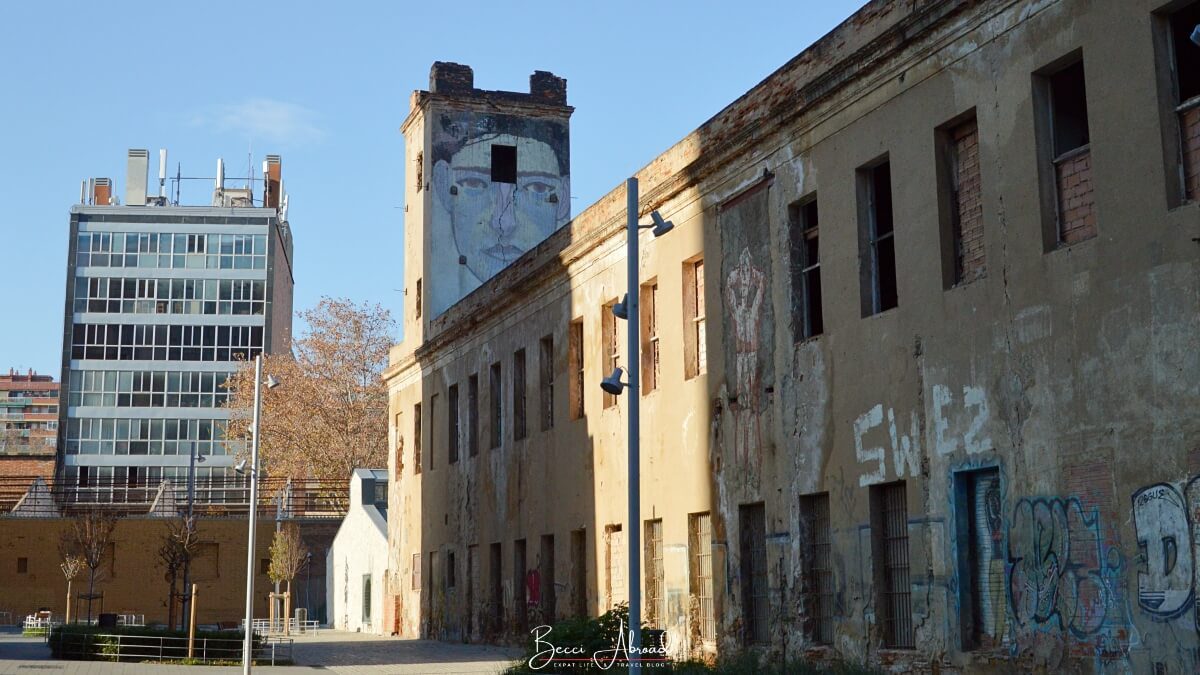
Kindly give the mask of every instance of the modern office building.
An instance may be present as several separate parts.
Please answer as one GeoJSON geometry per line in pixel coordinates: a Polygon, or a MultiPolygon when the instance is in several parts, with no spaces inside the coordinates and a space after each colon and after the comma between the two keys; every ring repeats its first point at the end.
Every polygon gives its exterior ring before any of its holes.
{"type": "Polygon", "coordinates": [[[47,478],[53,475],[56,455],[56,443],[58,423],[59,385],[52,376],[39,374],[31,370],[23,374],[10,369],[8,374],[0,374],[0,478],[41,476],[47,478]]]}
{"type": "Polygon", "coordinates": [[[83,183],[79,203],[71,209],[62,359],[63,405],[60,411],[61,476],[65,485],[100,490],[156,485],[164,479],[186,479],[192,450],[198,454],[197,479],[232,475],[233,454],[222,442],[228,414],[222,407],[229,393],[222,387],[229,374],[261,352],[284,352],[290,347],[293,281],[292,242],[278,156],[267,155],[261,178],[248,177],[241,188],[226,188],[223,163],[219,161],[210,205],[189,206],[167,197],[166,152],[160,150],[159,195],[147,195],[148,152],[129,150],[125,204],[118,203],[110,179],[98,178],[83,183]]]}

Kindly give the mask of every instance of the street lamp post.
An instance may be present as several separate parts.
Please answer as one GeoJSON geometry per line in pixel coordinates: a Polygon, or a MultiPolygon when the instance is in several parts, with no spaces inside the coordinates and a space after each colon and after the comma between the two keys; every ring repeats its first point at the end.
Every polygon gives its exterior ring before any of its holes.
{"type": "Polygon", "coordinates": [[[629,389],[627,440],[628,444],[629,600],[629,672],[633,675],[640,672],[641,631],[640,627],[641,601],[640,576],[641,537],[640,498],[640,399],[639,380],[640,374],[639,287],[639,229],[652,228],[656,239],[674,228],[672,222],[663,220],[657,211],[652,213],[653,225],[639,226],[638,198],[638,180],[632,177],[627,180],[627,293],[623,301],[614,306],[612,310],[615,316],[627,320],[627,346],[626,383],[620,380],[620,366],[600,384],[602,389],[609,394],[618,395],[629,389]]]}
{"type": "MultiPolygon", "coordinates": [[[[261,388],[263,384],[262,365],[262,354],[255,356],[254,405],[252,423],[252,437],[250,466],[247,470],[250,477],[248,540],[246,588],[245,631],[243,649],[243,674],[250,675],[252,664],[253,634],[253,605],[257,502],[258,498],[261,405],[261,388]]],[[[266,384],[269,389],[278,385],[278,380],[269,376],[266,384]]],[[[244,460],[238,467],[244,465],[244,460]]]]}

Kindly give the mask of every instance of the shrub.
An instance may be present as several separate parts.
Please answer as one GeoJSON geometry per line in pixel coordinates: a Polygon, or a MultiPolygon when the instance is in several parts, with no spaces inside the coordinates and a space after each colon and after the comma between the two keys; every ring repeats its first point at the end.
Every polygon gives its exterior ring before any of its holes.
{"type": "MultiPolygon", "coordinates": [[[[187,633],[182,631],[170,631],[144,627],[126,626],[107,628],[84,625],[62,625],[53,628],[49,638],[52,658],[79,660],[116,660],[127,661],[187,659],[187,633]]],[[[242,660],[243,634],[239,631],[197,631],[195,635],[195,650],[210,660],[242,660]]],[[[256,634],[254,638],[254,649],[261,643],[261,637],[256,634]]]]}

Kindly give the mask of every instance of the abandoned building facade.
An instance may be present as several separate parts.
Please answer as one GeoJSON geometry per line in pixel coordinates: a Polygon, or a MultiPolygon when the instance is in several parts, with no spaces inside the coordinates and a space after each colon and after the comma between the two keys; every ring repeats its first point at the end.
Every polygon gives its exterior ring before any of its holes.
{"type": "Polygon", "coordinates": [[[735,651],[747,647],[955,672],[1011,661],[1043,671],[1191,672],[1200,664],[1196,588],[1200,581],[1200,374],[1200,47],[1188,39],[1200,19],[1200,2],[1045,0],[886,2],[876,0],[640,170],[642,216],[656,209],[676,224],[668,235],[640,240],[642,390],[609,397],[597,384],[624,360],[624,325],[610,310],[625,292],[624,188],[615,189],[444,308],[427,304],[443,281],[457,287],[461,267],[435,264],[430,248],[462,244],[438,232],[466,221],[505,230],[479,202],[486,194],[550,221],[561,182],[533,177],[569,174],[540,155],[560,138],[533,129],[546,120],[566,126],[565,82],[535,73],[530,95],[480,91],[464,67],[436,63],[429,92],[417,92],[406,123],[405,334],[388,367],[392,447],[386,623],[400,635],[504,641],[554,617],[600,614],[626,598],[625,535],[635,526],[643,534],[642,617],[665,632],[673,655],[735,651]],[[445,197],[430,187],[432,144],[448,115],[478,150],[470,171],[451,172],[445,197]],[[642,523],[626,523],[626,396],[641,395],[642,523]],[[526,116],[528,125],[487,121],[493,115],[526,116]]]}

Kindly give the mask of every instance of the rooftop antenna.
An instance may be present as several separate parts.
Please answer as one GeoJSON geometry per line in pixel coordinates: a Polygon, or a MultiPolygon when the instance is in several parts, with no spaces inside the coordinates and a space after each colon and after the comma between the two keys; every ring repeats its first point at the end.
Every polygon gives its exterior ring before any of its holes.
{"type": "Polygon", "coordinates": [[[182,179],[181,172],[181,163],[177,162],[177,174],[175,180],[175,196],[174,205],[179,207],[180,201],[180,188],[182,179]]]}
{"type": "Polygon", "coordinates": [[[166,193],[165,183],[166,179],[167,149],[163,148],[159,151],[159,191],[160,200],[165,203],[166,193]]]}
{"type": "Polygon", "coordinates": [[[248,141],[248,173],[245,186],[246,190],[250,190],[254,175],[254,167],[252,155],[252,141],[248,141]]]}

